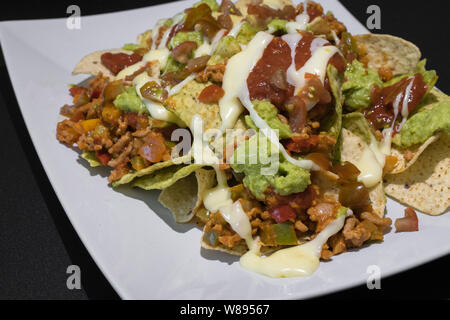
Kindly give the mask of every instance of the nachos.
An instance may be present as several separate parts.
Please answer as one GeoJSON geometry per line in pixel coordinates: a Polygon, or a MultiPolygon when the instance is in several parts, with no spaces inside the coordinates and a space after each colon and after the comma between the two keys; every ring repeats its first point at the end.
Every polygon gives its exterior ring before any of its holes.
{"type": "Polygon", "coordinates": [[[172,212],[178,223],[194,222],[202,227],[201,244],[203,248],[241,255],[241,266],[271,277],[309,276],[317,269],[320,259],[326,260],[351,248],[382,241],[392,222],[385,214],[386,194],[409,206],[432,215],[444,213],[450,204],[449,168],[450,98],[435,88],[437,76],[435,71],[427,70],[419,49],[408,41],[389,35],[351,35],[345,25],[318,3],[307,1],[297,5],[288,0],[240,0],[235,3],[229,1],[203,0],[172,17],[159,20],[153,29],[142,33],[135,44],[126,44],[122,48],[95,52],[84,57],[73,72],[93,75],[86,86],[76,85],[69,88],[74,104],[62,106],[61,114],[67,118],[57,124],[57,139],[66,145],[78,148],[91,166],[105,166],[111,168],[108,180],[114,188],[129,185],[147,190],[162,190],[158,200],[172,212]]]}

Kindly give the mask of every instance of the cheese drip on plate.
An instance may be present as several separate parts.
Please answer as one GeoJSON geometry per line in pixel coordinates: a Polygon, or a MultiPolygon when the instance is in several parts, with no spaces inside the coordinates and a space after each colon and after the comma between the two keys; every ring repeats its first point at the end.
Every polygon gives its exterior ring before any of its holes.
{"type": "MultiPolygon", "coordinates": [[[[327,241],[329,237],[337,233],[342,229],[345,220],[346,214],[343,212],[334,220],[312,240],[301,245],[279,250],[267,257],[260,257],[259,248],[254,247],[243,256],[241,257],[240,262],[241,266],[251,271],[259,273],[269,277],[275,278],[294,277],[310,276],[316,271],[319,266],[322,247],[327,241]]],[[[344,208],[345,212],[348,210],[344,208]]]]}

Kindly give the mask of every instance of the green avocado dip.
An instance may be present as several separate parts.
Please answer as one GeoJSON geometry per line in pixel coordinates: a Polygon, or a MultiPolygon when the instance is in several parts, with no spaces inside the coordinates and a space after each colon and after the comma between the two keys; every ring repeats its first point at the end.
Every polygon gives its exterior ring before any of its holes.
{"type": "Polygon", "coordinates": [[[423,143],[436,132],[442,130],[450,133],[450,101],[446,101],[438,104],[431,109],[427,109],[420,111],[412,116],[406,121],[401,130],[399,135],[393,139],[394,143],[403,147],[409,147],[413,145],[423,143]]]}
{"type": "Polygon", "coordinates": [[[257,134],[252,137],[236,149],[231,160],[231,166],[233,170],[239,173],[244,173],[245,177],[243,181],[246,186],[258,200],[264,200],[264,193],[270,186],[278,195],[287,195],[295,193],[303,192],[311,182],[309,171],[294,165],[284,159],[282,159],[276,146],[272,145],[267,138],[263,138],[257,134]],[[263,175],[263,169],[273,168],[275,163],[278,165],[278,170],[273,174],[263,175]],[[263,142],[268,148],[261,147],[263,142]]]}
{"type": "MultiPolygon", "coordinates": [[[[253,105],[257,113],[272,129],[277,130],[279,135],[279,139],[284,139],[292,137],[293,133],[290,128],[288,124],[282,122],[278,117],[278,110],[273,104],[266,100],[260,101],[262,100],[254,100],[253,105]]],[[[251,128],[257,130],[257,128],[248,114],[245,118],[246,124],[251,128]]]]}
{"type": "Polygon", "coordinates": [[[366,108],[370,106],[371,100],[371,92],[374,85],[378,85],[379,87],[383,87],[383,83],[378,74],[375,70],[368,68],[366,69],[362,63],[355,59],[352,64],[347,66],[344,76],[346,80],[342,86],[342,91],[345,96],[345,105],[349,108],[355,110],[366,108]]]}
{"type": "Polygon", "coordinates": [[[113,103],[117,108],[126,112],[148,113],[147,109],[136,92],[136,86],[130,86],[125,88],[125,92],[123,92],[116,97],[113,103]]]}

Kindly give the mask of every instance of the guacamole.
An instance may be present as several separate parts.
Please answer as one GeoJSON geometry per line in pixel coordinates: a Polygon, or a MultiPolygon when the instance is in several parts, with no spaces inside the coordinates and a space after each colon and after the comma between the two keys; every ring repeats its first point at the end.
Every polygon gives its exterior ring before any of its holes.
{"type": "Polygon", "coordinates": [[[287,20],[279,19],[280,18],[275,18],[267,25],[268,29],[268,32],[273,34],[276,33],[280,32],[284,34],[284,33],[288,33],[287,32],[286,24],[289,22],[287,20]]]}
{"type": "Polygon", "coordinates": [[[208,65],[225,64],[225,59],[233,56],[241,51],[240,45],[237,39],[231,36],[224,36],[219,42],[213,54],[208,62],[208,65]]]}
{"type": "Polygon", "coordinates": [[[177,61],[170,55],[167,60],[164,70],[164,74],[166,73],[178,71],[184,69],[185,65],[177,61]]]}
{"type": "Polygon", "coordinates": [[[241,27],[236,37],[236,40],[241,44],[247,45],[256,34],[259,30],[248,22],[244,22],[241,27]]]}
{"type": "Polygon", "coordinates": [[[369,107],[371,100],[371,93],[372,89],[375,84],[383,88],[383,83],[378,74],[375,70],[368,68],[366,69],[362,63],[355,59],[352,64],[347,66],[344,76],[346,80],[342,86],[342,91],[345,96],[345,105],[350,108],[356,110],[369,107]]]}
{"type": "Polygon", "coordinates": [[[138,49],[143,48],[143,45],[139,44],[128,43],[124,45],[123,45],[122,49],[124,50],[133,51],[138,49]]]}
{"type": "Polygon", "coordinates": [[[437,131],[443,130],[450,134],[450,102],[445,101],[428,110],[423,110],[415,114],[408,119],[403,126],[400,132],[399,138],[395,138],[393,142],[403,147],[408,147],[417,144],[422,143],[432,136],[437,131]]]}
{"type": "Polygon", "coordinates": [[[113,102],[113,103],[117,108],[126,112],[148,113],[148,112],[145,106],[136,92],[136,88],[137,87],[133,86],[126,87],[124,92],[118,95],[113,102]]]}
{"type": "Polygon", "coordinates": [[[187,41],[191,41],[196,42],[199,47],[203,42],[203,37],[201,32],[197,31],[192,31],[190,32],[177,32],[173,37],[170,42],[168,46],[170,50],[176,47],[180,44],[187,41]]]}
{"type": "Polygon", "coordinates": [[[271,186],[277,194],[286,195],[303,192],[310,183],[310,175],[309,171],[294,165],[284,159],[279,155],[277,147],[271,145],[267,138],[261,138],[260,135],[255,135],[237,148],[231,159],[231,166],[235,172],[245,173],[244,184],[258,200],[264,200],[264,192],[271,186]],[[279,166],[276,174],[267,175],[263,175],[264,169],[275,168],[274,164],[279,166]],[[268,147],[267,149],[261,148],[261,139],[265,139],[265,142],[268,147]]]}
{"type": "MultiPolygon", "coordinates": [[[[272,129],[277,130],[279,135],[279,139],[283,139],[290,138],[293,134],[288,124],[282,122],[278,117],[278,111],[276,107],[267,100],[261,101],[256,99],[253,103],[255,109],[258,114],[272,129]]],[[[250,122],[252,118],[247,118],[246,121],[250,128],[255,128],[254,123],[252,127],[250,122]]]]}

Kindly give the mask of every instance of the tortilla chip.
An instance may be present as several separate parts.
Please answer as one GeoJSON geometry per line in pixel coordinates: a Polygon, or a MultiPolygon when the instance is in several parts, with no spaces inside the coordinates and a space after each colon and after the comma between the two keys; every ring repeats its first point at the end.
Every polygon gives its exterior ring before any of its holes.
{"type": "Polygon", "coordinates": [[[422,144],[418,146],[412,148],[404,149],[393,145],[391,149],[391,156],[395,156],[397,159],[395,166],[388,174],[397,174],[402,172],[408,169],[412,165],[416,162],[420,155],[424,152],[427,147],[438,139],[439,135],[434,135],[428,139],[422,144]]]}
{"type": "Polygon", "coordinates": [[[162,191],[158,199],[160,203],[171,211],[177,223],[188,223],[202,205],[203,201],[202,196],[206,189],[213,187],[216,182],[214,170],[198,169],[194,173],[176,182],[162,191]]]}
{"type": "Polygon", "coordinates": [[[148,47],[150,43],[149,43],[152,38],[152,30],[148,30],[138,35],[137,39],[137,43],[142,46],[144,47],[148,47]]]}
{"type": "MultiPolygon", "coordinates": [[[[342,140],[341,161],[348,161],[354,164],[358,162],[360,158],[363,153],[363,150],[367,147],[367,143],[363,141],[361,137],[344,128],[342,131],[342,140]]],[[[385,207],[386,201],[383,189],[382,182],[373,187],[369,188],[369,197],[371,201],[373,210],[379,217],[383,217],[385,212],[385,207]]]]}
{"type": "MultiPolygon", "coordinates": [[[[241,256],[245,254],[248,250],[247,244],[243,241],[231,248],[228,247],[219,242],[217,246],[212,246],[209,242],[205,240],[206,234],[206,226],[203,230],[201,238],[201,246],[206,249],[218,251],[227,253],[233,255],[237,256],[241,256]]],[[[261,246],[261,255],[266,255],[276,251],[287,246],[261,246]]]]}
{"type": "Polygon", "coordinates": [[[101,63],[101,58],[102,54],[109,52],[114,54],[115,53],[122,53],[131,54],[134,52],[121,49],[111,49],[107,50],[97,51],[87,55],[80,60],[76,66],[72,73],[73,75],[82,74],[89,74],[93,76],[98,76],[101,72],[105,77],[109,77],[110,79],[114,79],[115,75],[101,63]]]}
{"type": "Polygon", "coordinates": [[[200,168],[203,165],[194,164],[189,165],[176,165],[164,168],[153,173],[136,179],[132,185],[146,190],[160,189],[161,190],[169,187],[175,183],[179,180],[188,176],[196,170],[200,168]]]}
{"type": "Polygon", "coordinates": [[[405,204],[425,213],[432,215],[438,215],[444,213],[450,205],[450,134],[442,133],[439,139],[435,142],[429,145],[416,162],[405,171],[399,174],[385,176],[385,191],[387,195],[405,204]]]}
{"type": "Polygon", "coordinates": [[[394,75],[409,73],[413,73],[417,64],[421,58],[421,53],[417,46],[412,43],[401,38],[390,35],[380,34],[368,34],[364,35],[358,35],[354,37],[356,41],[358,48],[362,55],[366,54],[363,59],[367,58],[369,67],[377,71],[381,67],[390,68],[393,72],[394,75]]]}
{"type": "Polygon", "coordinates": [[[83,152],[80,156],[88,162],[91,167],[97,167],[102,165],[97,158],[95,154],[95,152],[83,152]]]}
{"type": "Polygon", "coordinates": [[[187,163],[191,160],[191,156],[189,155],[154,164],[148,167],[141,170],[129,173],[125,175],[119,180],[112,183],[113,188],[118,186],[129,183],[136,178],[141,177],[152,174],[157,171],[174,165],[175,164],[187,163]]]}
{"type": "Polygon", "coordinates": [[[185,123],[189,125],[194,115],[198,114],[202,118],[204,130],[215,128],[220,128],[221,124],[221,119],[218,104],[206,104],[199,101],[198,98],[203,89],[212,84],[213,83],[200,83],[194,80],[192,80],[186,84],[182,90],[176,94],[168,98],[164,103],[167,109],[171,111],[175,114],[185,123]]]}
{"type": "MultiPolygon", "coordinates": [[[[390,174],[397,174],[402,172],[408,169],[412,165],[416,162],[419,157],[425,150],[428,146],[438,140],[440,134],[435,134],[429,138],[422,144],[407,148],[403,148],[394,144],[392,146],[391,151],[391,155],[397,157],[397,162],[393,170],[388,173],[390,174]]],[[[434,87],[429,94],[423,100],[418,107],[418,109],[423,109],[430,110],[435,106],[445,101],[449,101],[450,98],[439,90],[434,87]]]]}

